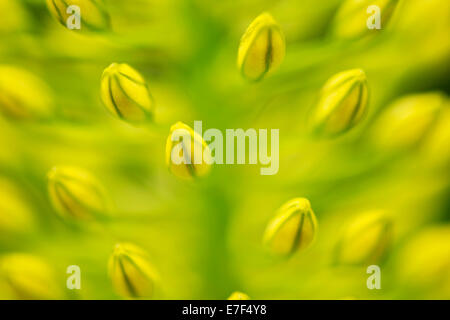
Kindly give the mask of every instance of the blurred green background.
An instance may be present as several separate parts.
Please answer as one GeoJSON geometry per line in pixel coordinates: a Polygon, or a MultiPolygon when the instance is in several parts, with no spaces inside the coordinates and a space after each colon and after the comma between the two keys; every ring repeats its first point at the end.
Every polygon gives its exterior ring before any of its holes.
{"type": "MultiPolygon", "coordinates": [[[[0,191],[0,213],[14,217],[15,202],[33,217],[28,227],[13,233],[0,233],[0,253],[23,252],[38,256],[49,262],[60,282],[64,298],[99,299],[117,299],[107,275],[107,261],[115,242],[124,241],[135,243],[146,250],[160,275],[163,299],[225,299],[236,289],[255,299],[406,299],[450,298],[450,174],[449,139],[431,152],[426,136],[417,146],[396,152],[384,152],[373,145],[370,134],[374,121],[391,102],[404,95],[433,91],[449,93],[450,65],[450,2],[439,0],[413,0],[400,3],[390,26],[373,36],[355,39],[340,39],[332,35],[332,22],[341,1],[299,1],[113,0],[104,1],[111,18],[112,31],[94,34],[81,34],[67,30],[56,22],[49,13],[44,0],[0,0],[0,63],[29,70],[47,83],[54,99],[55,116],[45,121],[18,121],[0,116],[0,185],[9,185],[0,191]],[[193,127],[193,120],[203,120],[203,128],[273,128],[280,129],[280,169],[276,176],[260,176],[258,166],[216,165],[208,176],[196,181],[183,181],[170,174],[164,162],[165,142],[171,125],[180,120],[193,127]],[[337,139],[319,140],[309,138],[303,121],[326,80],[339,71],[360,67],[366,72],[370,93],[368,115],[358,127],[337,139]],[[100,225],[80,225],[59,219],[48,198],[46,174],[54,165],[75,165],[89,170],[104,184],[115,205],[113,219],[100,225]],[[382,290],[367,290],[366,266],[352,267],[334,266],[331,260],[340,230],[358,214],[373,209],[387,210],[393,219],[394,237],[386,259],[380,263],[382,272],[382,290]],[[99,99],[100,75],[111,62],[128,63],[143,74],[155,99],[157,129],[131,126],[108,115],[99,99]],[[315,245],[285,261],[276,261],[267,256],[261,245],[261,238],[268,221],[283,203],[294,197],[308,197],[317,216],[319,228],[315,245]],[[271,12],[286,35],[286,57],[279,69],[262,81],[252,84],[242,79],[236,67],[236,56],[240,38],[251,21],[263,11],[271,12]],[[73,264],[81,266],[83,288],[75,293],[65,289],[66,267],[73,264]],[[435,273],[409,259],[426,255],[425,261],[443,266],[435,273]],[[424,233],[441,232],[443,241],[416,240],[424,233]],[[433,246],[445,246],[438,256],[432,256],[433,246]]],[[[0,298],[15,298],[0,289],[0,298]]],[[[443,130],[450,130],[448,121],[443,130]]]]}

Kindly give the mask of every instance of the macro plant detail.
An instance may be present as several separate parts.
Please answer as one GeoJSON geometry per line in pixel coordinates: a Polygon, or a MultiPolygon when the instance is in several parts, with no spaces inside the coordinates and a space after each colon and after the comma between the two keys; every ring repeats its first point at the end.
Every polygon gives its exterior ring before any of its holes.
{"type": "Polygon", "coordinates": [[[147,255],[143,250],[133,244],[125,243],[118,243],[115,247],[108,263],[108,271],[113,287],[119,295],[132,298],[153,298],[157,291],[157,276],[156,272],[151,264],[147,255]]]}
{"type": "Polygon", "coordinates": [[[0,111],[6,116],[12,119],[18,120],[39,119],[49,119],[53,114],[53,98],[51,90],[47,84],[38,77],[28,71],[21,68],[5,65],[0,65],[0,111]]]}
{"type": "Polygon", "coordinates": [[[405,96],[400,98],[389,105],[376,121],[372,130],[372,139],[379,148],[386,150],[400,150],[410,148],[420,143],[433,130],[442,114],[448,106],[448,98],[442,93],[433,92],[429,93],[424,93],[405,96]]]}
{"type": "Polygon", "coordinates": [[[349,299],[448,299],[450,295],[450,214],[449,209],[450,119],[448,58],[450,54],[450,2],[439,0],[252,1],[156,0],[0,0],[0,299],[180,299],[184,300],[349,299]]]}
{"type": "Polygon", "coordinates": [[[104,71],[101,78],[101,98],[105,106],[109,113],[118,118],[129,122],[139,124],[153,119],[154,109],[155,105],[147,84],[141,74],[127,64],[120,64],[114,63],[107,67],[104,71]]]}
{"type": "Polygon", "coordinates": [[[237,292],[233,292],[228,298],[228,300],[250,300],[250,297],[244,293],[236,291],[237,292]]]}
{"type": "Polygon", "coordinates": [[[51,201],[58,213],[63,217],[68,219],[83,220],[92,220],[106,217],[110,213],[111,205],[104,189],[100,182],[88,172],[80,168],[63,166],[63,167],[58,166],[51,169],[48,175],[48,190],[51,201]]]}
{"type": "Polygon", "coordinates": [[[212,161],[210,151],[208,146],[202,137],[189,126],[181,122],[178,122],[172,126],[166,143],[166,164],[171,172],[176,176],[183,179],[191,179],[197,177],[201,177],[209,173],[212,161]],[[198,152],[198,156],[194,155],[198,152]]]}
{"type": "Polygon", "coordinates": [[[52,15],[62,26],[67,27],[69,22],[69,20],[74,13],[70,9],[74,6],[79,7],[80,21],[80,30],[83,31],[96,32],[109,30],[111,26],[110,17],[101,0],[46,0],[47,7],[52,15]]]}
{"type": "Polygon", "coordinates": [[[317,221],[314,212],[312,211],[310,201],[304,198],[295,198],[284,204],[277,212],[275,216],[269,223],[264,234],[264,243],[274,255],[289,256],[298,251],[305,249],[310,246],[316,237],[317,229],[317,221]]]}
{"type": "Polygon", "coordinates": [[[275,69],[281,64],[285,54],[285,41],[283,33],[280,27],[270,14],[265,12],[258,16],[249,26],[242,37],[239,45],[237,65],[243,77],[254,81],[261,80],[266,74],[275,69]]]}
{"type": "Polygon", "coordinates": [[[385,29],[388,25],[395,12],[396,7],[401,0],[345,0],[339,9],[333,21],[333,33],[336,37],[346,39],[353,39],[370,34],[372,30],[368,29],[366,21],[369,20],[367,12],[373,12],[370,10],[373,6],[379,9],[379,18],[375,12],[375,19],[380,18],[379,24],[380,28],[385,29]]]}
{"type": "Polygon", "coordinates": [[[321,90],[317,104],[311,113],[310,120],[310,124],[314,133],[323,136],[335,136],[343,133],[351,129],[362,120],[367,108],[368,100],[368,87],[365,73],[360,69],[355,69],[337,73],[327,81],[321,90]]]}
{"type": "Polygon", "coordinates": [[[369,264],[378,263],[385,254],[392,240],[392,234],[393,230],[392,223],[384,212],[376,211],[371,211],[356,217],[344,230],[343,233],[336,246],[336,263],[341,264],[369,264]]]}
{"type": "Polygon", "coordinates": [[[16,299],[60,299],[64,298],[62,289],[58,284],[58,280],[55,271],[47,262],[36,256],[25,254],[15,253],[2,256],[0,260],[0,287],[16,299]]]}

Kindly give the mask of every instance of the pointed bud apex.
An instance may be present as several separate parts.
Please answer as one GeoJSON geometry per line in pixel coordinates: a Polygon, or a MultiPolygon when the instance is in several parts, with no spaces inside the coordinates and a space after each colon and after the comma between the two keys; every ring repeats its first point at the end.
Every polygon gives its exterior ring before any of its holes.
{"type": "Polygon", "coordinates": [[[317,223],[315,215],[308,200],[304,198],[295,198],[284,204],[278,211],[275,216],[270,222],[266,228],[263,241],[265,245],[273,254],[285,256],[289,256],[296,252],[309,247],[315,238],[317,230],[317,223]]]}
{"type": "Polygon", "coordinates": [[[75,18],[79,19],[79,27],[73,29],[75,30],[97,32],[110,29],[111,24],[109,15],[101,1],[97,0],[46,0],[47,6],[52,16],[63,26],[71,30],[71,17],[79,16],[75,18]],[[79,8],[79,11],[72,9],[74,8],[79,8]]]}
{"type": "Polygon", "coordinates": [[[233,292],[228,299],[229,300],[250,300],[250,297],[244,293],[236,291],[237,292],[233,292]]]}
{"type": "Polygon", "coordinates": [[[154,102],[149,90],[147,83],[141,74],[127,64],[120,64],[114,63],[104,70],[101,80],[101,98],[106,108],[113,116],[131,123],[137,124],[153,120],[154,112],[154,102]]]}
{"type": "Polygon", "coordinates": [[[375,32],[380,29],[385,29],[389,23],[397,6],[398,0],[346,0],[341,5],[333,21],[333,32],[336,37],[349,39],[361,37],[375,32]]]}
{"type": "Polygon", "coordinates": [[[343,133],[352,128],[361,121],[366,111],[368,99],[368,88],[365,73],[360,69],[353,69],[336,74],[327,81],[321,91],[317,105],[312,111],[309,118],[309,124],[315,134],[321,136],[335,136],[343,133]]]}
{"type": "Polygon", "coordinates": [[[269,13],[263,13],[256,18],[250,25],[242,37],[239,45],[237,65],[244,78],[255,81],[262,79],[267,73],[277,68],[281,63],[285,54],[285,39],[280,27],[269,13]]]}
{"type": "Polygon", "coordinates": [[[390,221],[382,211],[371,211],[358,217],[350,224],[345,228],[336,248],[336,262],[340,264],[354,265],[371,264],[377,264],[386,252],[392,237],[392,225],[390,221]]]}
{"type": "Polygon", "coordinates": [[[202,137],[191,128],[182,122],[178,122],[170,128],[170,133],[166,143],[166,163],[170,170],[175,176],[186,179],[204,176],[210,171],[212,160],[210,149],[202,137]]]}
{"type": "Polygon", "coordinates": [[[102,185],[88,172],[82,169],[73,167],[54,167],[48,174],[48,186],[50,198],[54,206],[63,217],[73,219],[90,220],[107,216],[110,211],[110,204],[102,185]]]}
{"type": "Polygon", "coordinates": [[[53,270],[46,262],[35,256],[24,254],[9,254],[0,258],[0,281],[5,281],[6,285],[7,291],[11,296],[10,298],[22,300],[37,300],[62,299],[62,288],[56,280],[53,270]]]}
{"type": "Polygon", "coordinates": [[[420,143],[433,128],[441,112],[445,106],[446,100],[445,95],[437,92],[409,95],[396,100],[387,108],[375,122],[371,132],[371,137],[375,145],[381,149],[388,150],[410,148],[420,143]]]}
{"type": "Polygon", "coordinates": [[[124,297],[135,298],[150,298],[154,297],[157,289],[157,276],[155,271],[149,261],[147,254],[141,249],[134,245],[126,243],[122,243],[116,245],[112,254],[109,260],[108,271],[114,288],[117,293],[118,294],[124,297]]]}
{"type": "Polygon", "coordinates": [[[0,112],[9,118],[21,120],[30,119],[43,119],[48,118],[52,115],[52,111],[53,100],[50,88],[39,78],[27,71],[22,69],[10,66],[2,65],[0,68],[0,112]]]}

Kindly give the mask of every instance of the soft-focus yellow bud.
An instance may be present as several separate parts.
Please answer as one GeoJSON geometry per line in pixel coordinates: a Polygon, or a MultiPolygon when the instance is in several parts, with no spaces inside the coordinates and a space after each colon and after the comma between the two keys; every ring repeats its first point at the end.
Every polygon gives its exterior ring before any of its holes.
{"type": "Polygon", "coordinates": [[[393,14],[399,0],[346,0],[340,7],[333,21],[333,28],[332,30],[335,35],[340,38],[357,38],[377,31],[380,29],[369,29],[367,24],[369,19],[371,24],[374,23],[371,17],[378,13],[369,7],[371,6],[378,6],[380,13],[380,28],[385,29],[389,22],[393,14]]]}
{"type": "Polygon", "coordinates": [[[203,176],[207,174],[211,169],[212,159],[210,149],[202,137],[187,125],[181,122],[177,122],[170,129],[169,137],[167,138],[166,147],[166,163],[170,170],[175,176],[186,179],[203,176]]]}
{"type": "Polygon", "coordinates": [[[275,216],[269,223],[265,231],[263,240],[264,244],[270,252],[277,255],[288,256],[295,252],[309,247],[315,238],[317,231],[317,221],[314,213],[312,210],[310,202],[305,198],[295,198],[284,204],[277,212],[275,216]]]}
{"type": "Polygon", "coordinates": [[[360,69],[353,69],[336,74],[327,81],[321,90],[318,102],[311,112],[309,119],[309,124],[315,134],[322,136],[334,136],[343,133],[352,128],[361,121],[366,111],[368,100],[368,88],[365,73],[360,69]]]}
{"type": "Polygon", "coordinates": [[[25,254],[8,254],[0,258],[0,280],[3,280],[6,285],[6,289],[10,296],[9,298],[22,300],[27,299],[37,300],[62,299],[63,298],[62,288],[64,281],[59,284],[50,265],[36,256],[25,254]]]}
{"type": "Polygon", "coordinates": [[[0,0],[0,33],[7,33],[11,34],[15,32],[22,31],[29,26],[30,17],[27,12],[22,3],[16,0],[0,0]]]}
{"type": "Polygon", "coordinates": [[[123,120],[136,124],[151,120],[153,119],[155,106],[147,84],[141,74],[127,64],[120,64],[114,63],[104,70],[101,80],[101,98],[105,106],[112,115],[123,120]]]}
{"type": "Polygon", "coordinates": [[[355,218],[355,220],[346,227],[336,248],[336,262],[340,264],[358,265],[365,264],[378,263],[385,253],[392,239],[392,225],[390,221],[382,211],[371,211],[355,218]]]}
{"type": "Polygon", "coordinates": [[[423,147],[426,156],[432,164],[438,166],[442,165],[446,166],[450,166],[450,99],[447,98],[436,122],[433,126],[431,132],[427,137],[423,147]]]}
{"type": "Polygon", "coordinates": [[[1,179],[0,180],[0,239],[3,239],[3,236],[9,236],[13,233],[26,233],[32,228],[33,222],[33,218],[30,210],[26,205],[17,188],[7,180],[1,179]]]}
{"type": "Polygon", "coordinates": [[[109,29],[111,24],[109,15],[101,0],[46,0],[48,9],[52,15],[60,24],[69,29],[71,23],[71,19],[77,12],[70,10],[72,6],[78,6],[80,14],[80,29],[72,29],[83,31],[96,32],[109,29]]]}
{"type": "Polygon", "coordinates": [[[229,300],[250,300],[250,297],[246,294],[241,292],[235,291],[237,292],[233,292],[228,299],[229,300]]]}
{"type": "Polygon", "coordinates": [[[420,142],[432,129],[437,120],[446,100],[445,94],[433,92],[429,93],[409,95],[398,99],[389,106],[386,109],[375,122],[372,131],[372,139],[375,145],[384,150],[403,149],[411,147],[420,142]]]}
{"type": "Polygon", "coordinates": [[[142,249],[132,244],[126,243],[122,243],[116,245],[109,260],[108,267],[108,272],[115,290],[120,296],[131,298],[153,298],[157,291],[158,279],[157,274],[149,261],[147,254],[142,249]]]}
{"type": "Polygon", "coordinates": [[[411,287],[421,289],[425,292],[433,292],[438,299],[450,295],[450,225],[443,225],[425,229],[408,242],[404,248],[398,253],[397,260],[398,276],[411,287]]]}
{"type": "Polygon", "coordinates": [[[262,79],[266,74],[279,66],[284,58],[285,52],[285,39],[282,30],[278,24],[269,13],[262,13],[248,27],[241,39],[239,47],[237,65],[243,76],[247,79],[256,81],[262,79]]]}
{"type": "Polygon", "coordinates": [[[47,118],[52,114],[53,104],[52,94],[50,88],[39,78],[27,71],[13,66],[1,65],[0,68],[0,111],[7,117],[15,119],[38,119],[47,118]]]}
{"type": "Polygon", "coordinates": [[[54,206],[63,217],[74,219],[90,220],[107,216],[111,207],[103,187],[90,173],[82,169],[74,167],[67,167],[54,167],[48,174],[48,186],[50,198],[54,206]]]}

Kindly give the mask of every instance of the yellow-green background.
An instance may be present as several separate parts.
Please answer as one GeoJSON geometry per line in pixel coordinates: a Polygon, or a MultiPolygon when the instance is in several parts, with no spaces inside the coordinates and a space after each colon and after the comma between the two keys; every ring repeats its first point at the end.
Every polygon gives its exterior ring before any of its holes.
{"type": "MultiPolygon", "coordinates": [[[[76,297],[87,299],[116,298],[107,275],[107,259],[117,241],[133,242],[146,250],[160,274],[163,297],[170,299],[224,299],[237,289],[255,299],[426,298],[450,298],[449,287],[442,289],[439,282],[423,287],[414,284],[417,279],[404,279],[400,252],[413,237],[429,227],[450,224],[449,163],[435,167],[414,149],[393,157],[384,156],[372,147],[367,136],[371,123],[389,102],[405,94],[438,90],[448,93],[450,46],[450,2],[443,0],[412,0],[402,5],[396,25],[369,39],[339,40],[330,35],[330,24],[340,1],[305,1],[105,0],[112,22],[112,32],[90,35],[77,34],[62,27],[50,15],[43,0],[0,0],[0,63],[28,69],[48,83],[54,94],[57,115],[50,121],[17,121],[0,117],[0,175],[16,185],[23,201],[34,216],[34,231],[18,235],[0,235],[0,253],[27,252],[41,257],[51,263],[64,289],[67,265],[80,265],[82,274],[82,288],[76,297]],[[216,165],[209,176],[194,182],[182,181],[171,175],[164,163],[164,147],[170,125],[180,120],[192,126],[194,120],[203,120],[203,128],[280,128],[280,170],[276,176],[260,176],[258,166],[216,165]],[[331,140],[311,140],[304,130],[304,118],[324,82],[335,73],[349,68],[361,68],[366,72],[370,93],[369,116],[356,128],[344,136],[331,140]],[[332,252],[341,228],[357,214],[373,208],[389,210],[393,215],[395,236],[388,256],[382,267],[382,290],[367,290],[365,267],[336,267],[331,265],[332,252]],[[104,184],[115,204],[114,218],[102,225],[75,225],[59,219],[48,198],[45,173],[55,165],[76,165],[91,171],[104,184]],[[108,116],[99,99],[99,81],[102,71],[112,62],[128,63],[145,76],[157,104],[156,119],[159,129],[134,127],[108,116]],[[283,262],[271,260],[260,246],[265,226],[278,207],[292,197],[308,197],[318,220],[319,228],[315,245],[283,262]],[[263,11],[270,11],[286,35],[286,57],[279,70],[259,83],[248,83],[241,78],[235,64],[239,40],[249,23],[263,11]]],[[[66,298],[75,296],[66,289],[66,298]]]]}

